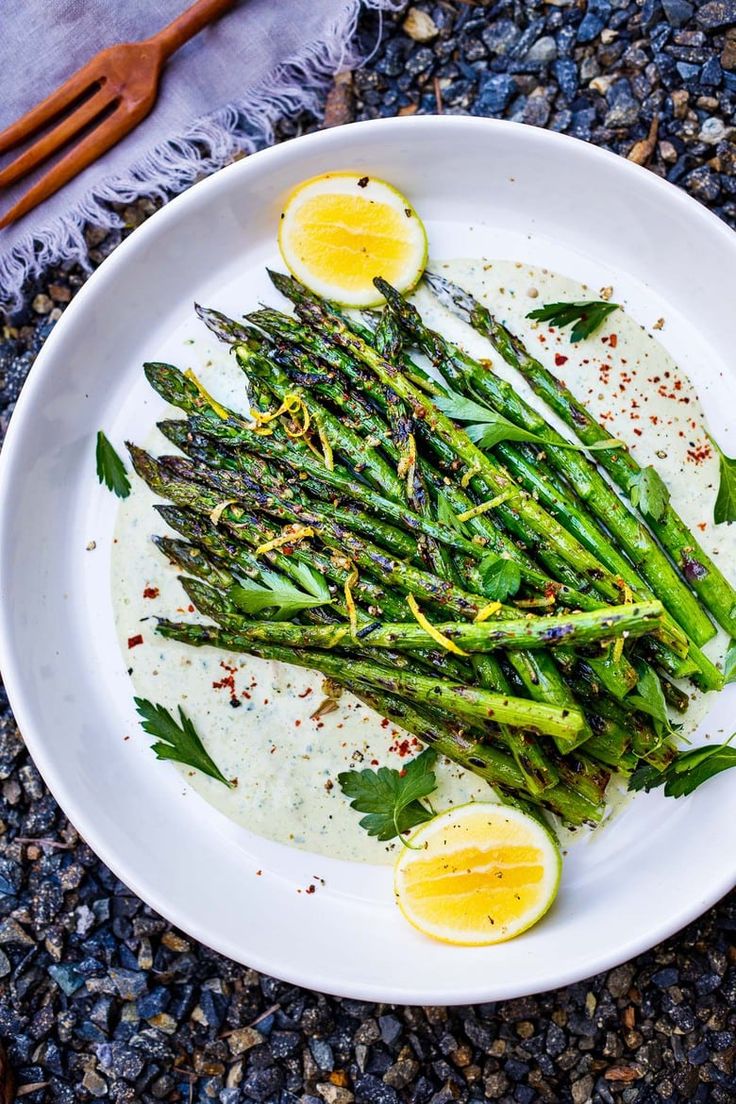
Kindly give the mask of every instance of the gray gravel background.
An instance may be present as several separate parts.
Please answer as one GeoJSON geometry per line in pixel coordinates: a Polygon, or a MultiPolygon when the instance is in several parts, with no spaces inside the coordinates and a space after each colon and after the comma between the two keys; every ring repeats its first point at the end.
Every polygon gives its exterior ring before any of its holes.
{"type": "MultiPolygon", "coordinates": [[[[17,1099],[28,1102],[159,1101],[284,1104],[440,1104],[471,1101],[655,1104],[659,1102],[736,1102],[736,899],[733,895],[673,939],[610,973],[540,997],[457,1009],[395,1007],[326,998],[239,967],[180,935],[117,882],[66,821],[42,783],[23,746],[4,697],[0,697],[0,1028],[18,1083],[17,1099]]],[[[470,3],[419,3],[404,30],[408,8],[385,21],[381,43],[365,69],[335,82],[323,119],[298,118],[282,124],[278,138],[353,119],[439,111],[501,116],[574,134],[636,160],[681,186],[731,224],[736,223],[736,0],[643,0],[470,3]]],[[[4,430],[23,381],[40,347],[86,274],[63,266],[29,289],[24,310],[0,323],[0,433],[4,430]]],[[[123,211],[127,229],[107,234],[89,229],[90,258],[95,267],[154,207],[145,200],[123,211]]],[[[369,14],[360,29],[368,45],[376,40],[378,22],[369,14]]]]}

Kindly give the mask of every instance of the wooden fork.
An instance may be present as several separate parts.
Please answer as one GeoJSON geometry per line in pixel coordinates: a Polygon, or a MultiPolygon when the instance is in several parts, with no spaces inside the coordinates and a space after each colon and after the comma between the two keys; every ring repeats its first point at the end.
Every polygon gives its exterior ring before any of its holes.
{"type": "Polygon", "coordinates": [[[161,72],[168,58],[193,36],[233,6],[235,0],[199,0],[154,36],[140,43],[122,44],[101,51],[54,92],[0,134],[0,155],[13,149],[48,127],[38,140],[0,172],[0,189],[22,179],[38,166],[75,139],[79,139],[72,147],[0,220],[0,229],[15,221],[49,197],[114,145],[148,115],[156,100],[161,72]]]}

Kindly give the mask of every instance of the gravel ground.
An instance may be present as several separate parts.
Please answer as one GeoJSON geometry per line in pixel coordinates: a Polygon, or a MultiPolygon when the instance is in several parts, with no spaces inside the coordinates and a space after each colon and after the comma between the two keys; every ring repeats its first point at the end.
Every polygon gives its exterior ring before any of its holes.
{"type": "MultiPolygon", "coordinates": [[[[324,1104],[444,1104],[451,1101],[551,1102],[730,1102],[736,1100],[736,897],[732,896],[666,944],[607,974],[541,997],[463,1008],[401,1008],[327,998],[241,968],[183,937],[116,881],[69,825],[45,789],[23,746],[4,697],[0,697],[0,1025],[23,1102],[198,1101],[324,1104]]],[[[300,117],[281,126],[279,138],[352,119],[441,111],[499,116],[556,129],[613,149],[675,182],[732,224],[736,221],[736,1],[713,0],[697,5],[685,0],[604,0],[477,4],[442,0],[386,20],[380,46],[365,69],[335,83],[323,121],[300,117]]],[[[86,274],[63,265],[27,291],[26,308],[5,322],[0,337],[0,434],[36,353],[86,274]]],[[[124,211],[125,231],[89,231],[90,257],[95,267],[155,206],[145,200],[124,211]]],[[[367,43],[376,41],[376,17],[367,16],[361,29],[367,43]]]]}

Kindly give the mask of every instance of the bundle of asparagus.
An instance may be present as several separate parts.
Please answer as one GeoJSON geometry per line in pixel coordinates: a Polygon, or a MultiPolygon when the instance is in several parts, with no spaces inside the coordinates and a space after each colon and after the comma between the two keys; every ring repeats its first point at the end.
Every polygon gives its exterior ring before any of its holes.
{"type": "Polygon", "coordinates": [[[666,502],[665,552],[637,513],[618,497],[595,464],[600,461],[629,493],[638,479],[633,461],[568,394],[554,389],[519,341],[459,290],[433,278],[431,285],[488,336],[504,358],[522,371],[583,438],[583,447],[567,441],[490,369],[426,326],[415,308],[383,281],[376,281],[387,302],[381,313],[356,320],[317,298],[291,277],[270,273],[273,283],[295,306],[296,316],[262,308],[242,323],[198,307],[200,318],[231,347],[248,380],[251,414],[247,419],[215,402],[193,375],[156,362],[144,366],[150,385],[187,417],[158,424],[179,453],[156,458],[129,444],[134,470],[169,503],[157,509],[181,538],[156,537],[160,550],[184,572],[180,579],[192,603],[211,623],[159,622],[162,637],[314,668],[495,788],[501,798],[530,810],[549,810],[569,826],[600,821],[609,776],[645,766],[663,771],[676,755],[666,705],[683,712],[689,699],[671,679],[689,677],[702,689],[720,689],[724,678],[699,648],[715,631],[701,600],[724,626],[735,615],[736,595],[666,502]],[[434,363],[436,379],[411,358],[414,346],[434,363]]]}

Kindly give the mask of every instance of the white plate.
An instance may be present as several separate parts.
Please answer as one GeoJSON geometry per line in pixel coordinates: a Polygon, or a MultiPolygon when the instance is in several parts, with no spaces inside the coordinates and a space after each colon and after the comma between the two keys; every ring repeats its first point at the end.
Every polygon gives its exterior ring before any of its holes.
{"type": "MultiPolygon", "coordinates": [[[[325,991],[373,1000],[434,1004],[507,998],[576,981],[639,953],[691,920],[732,887],[736,865],[735,777],[723,774],[686,801],[639,797],[593,845],[572,848],[558,902],[544,922],[515,942],[484,949],[458,949],[425,940],[401,919],[391,900],[391,869],[330,861],[265,841],[232,824],[185,787],[173,767],[155,762],[138,727],[112,621],[108,553],[117,500],[96,486],[93,437],[102,426],[118,444],[126,435],[143,440],[158,408],[142,378],[141,361],[175,356],[190,323],[192,300],[243,311],[268,291],[262,267],[273,260],[280,199],[298,181],[328,169],[357,169],[386,178],[407,193],[426,220],[435,257],[486,254],[540,263],[598,286],[610,282],[644,323],[666,314],[665,342],[703,394],[713,430],[728,443],[728,411],[734,411],[733,350],[736,346],[736,237],[695,202],[646,171],[576,140],[520,125],[456,117],[429,117],[358,124],[305,137],[245,159],[197,185],[156,214],[110,257],[71,304],[42,351],[21,396],[5,445],[0,485],[0,644],[10,700],[30,751],[62,808],[100,857],[141,897],[188,933],[233,958],[299,984],[325,991]],[[327,883],[311,896],[296,892],[318,873],[327,883]]],[[[733,722],[733,686],[718,699],[708,721],[712,732],[733,722]]]]}

